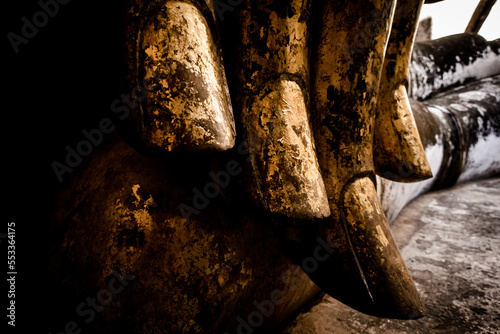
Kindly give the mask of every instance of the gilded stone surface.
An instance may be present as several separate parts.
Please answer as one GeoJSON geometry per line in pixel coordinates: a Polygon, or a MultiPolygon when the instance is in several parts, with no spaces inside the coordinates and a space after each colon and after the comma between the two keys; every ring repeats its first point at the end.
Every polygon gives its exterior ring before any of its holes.
{"type": "Polygon", "coordinates": [[[135,277],[123,291],[113,296],[113,301],[104,307],[97,320],[87,325],[94,332],[135,333],[206,333],[237,332],[238,316],[248,322],[249,315],[260,309],[254,304],[274,300],[269,316],[257,328],[261,330],[277,325],[319,291],[287,254],[282,231],[270,229],[270,223],[264,215],[258,219],[230,210],[220,196],[213,199],[209,206],[187,220],[181,214],[179,204],[192,204],[194,193],[189,190],[196,187],[202,189],[209,181],[209,163],[206,158],[198,157],[178,161],[150,158],[135,151],[116,135],[106,141],[104,150],[96,151],[88,168],[72,175],[68,181],[69,187],[60,189],[57,199],[58,211],[52,228],[50,266],[53,291],[66,300],[56,299],[51,301],[61,321],[74,318],[75,309],[66,305],[77,305],[104,288],[115,270],[135,277]]]}
{"type": "Polygon", "coordinates": [[[393,22],[384,61],[376,110],[374,134],[374,163],[377,174],[389,179],[401,182],[411,182],[424,180],[431,177],[432,173],[426,157],[409,103],[407,89],[409,74],[409,65],[418,24],[419,12],[424,1],[397,1],[393,22]]]}
{"type": "Polygon", "coordinates": [[[375,111],[381,71],[394,10],[395,2],[385,1],[340,2],[326,1],[316,9],[320,19],[317,32],[317,44],[313,52],[313,76],[312,93],[315,111],[312,118],[320,166],[323,174],[332,214],[325,226],[320,227],[320,235],[337,246],[338,257],[332,257],[310,276],[323,290],[343,302],[372,315],[405,319],[423,316],[424,307],[391,235],[385,216],[380,210],[375,188],[371,179],[374,173],[373,158],[373,132],[375,111]],[[356,296],[346,294],[345,290],[355,291],[356,296]],[[341,268],[342,274],[335,272],[332,268],[341,268]],[[371,22],[370,28],[366,30],[365,22],[371,22]]]}
{"type": "Polygon", "coordinates": [[[241,131],[250,153],[250,172],[253,176],[246,188],[250,198],[274,214],[291,218],[302,219],[324,218],[330,214],[325,188],[318,164],[309,119],[310,104],[308,88],[309,76],[309,13],[310,1],[248,1],[239,14],[238,39],[242,40],[236,48],[239,59],[235,64],[237,81],[236,98],[241,131]]]}
{"type": "Polygon", "coordinates": [[[252,159],[259,189],[263,201],[271,213],[281,213],[291,217],[307,219],[328,216],[330,212],[322,179],[316,157],[314,144],[306,110],[306,103],[301,89],[295,81],[281,80],[266,85],[261,94],[257,95],[250,109],[249,115],[244,115],[243,120],[247,125],[249,138],[253,138],[249,143],[249,149],[252,159]]]}
{"type": "Polygon", "coordinates": [[[138,138],[147,146],[172,151],[194,152],[223,151],[234,146],[236,136],[231,101],[225,75],[223,59],[215,32],[213,14],[200,4],[178,1],[167,1],[163,2],[136,3],[137,8],[132,7],[128,30],[129,68],[129,83],[148,91],[146,96],[138,101],[137,113],[131,118],[138,138]]]}

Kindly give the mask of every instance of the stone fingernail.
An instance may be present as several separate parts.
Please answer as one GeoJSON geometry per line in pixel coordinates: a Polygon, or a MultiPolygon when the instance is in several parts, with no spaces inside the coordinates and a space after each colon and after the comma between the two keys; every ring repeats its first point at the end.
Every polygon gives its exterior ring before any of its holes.
{"type": "Polygon", "coordinates": [[[374,163],[377,174],[383,177],[394,181],[403,182],[415,182],[424,180],[432,177],[433,175],[422,144],[419,134],[411,109],[406,90],[405,85],[399,85],[397,88],[388,90],[382,88],[379,94],[375,121],[374,136],[374,163]]]}
{"type": "Polygon", "coordinates": [[[234,146],[235,138],[235,128],[230,98],[219,49],[216,45],[213,34],[207,21],[196,7],[191,4],[171,1],[164,4],[157,14],[146,22],[139,35],[139,74],[148,85],[148,95],[140,105],[142,139],[147,145],[162,148],[168,151],[224,151],[234,146]]]}
{"type": "Polygon", "coordinates": [[[255,179],[260,197],[264,205],[270,212],[289,217],[306,219],[327,217],[330,213],[328,200],[316,156],[315,149],[307,112],[306,102],[301,88],[295,81],[282,79],[269,83],[255,96],[242,120],[247,133],[247,140],[255,179]]]}
{"type": "Polygon", "coordinates": [[[381,208],[373,182],[367,177],[362,177],[346,185],[343,198],[344,221],[350,242],[364,280],[375,306],[374,313],[384,317],[407,319],[414,317],[422,317],[425,309],[415,285],[407,269],[390,230],[389,225],[381,208]]]}

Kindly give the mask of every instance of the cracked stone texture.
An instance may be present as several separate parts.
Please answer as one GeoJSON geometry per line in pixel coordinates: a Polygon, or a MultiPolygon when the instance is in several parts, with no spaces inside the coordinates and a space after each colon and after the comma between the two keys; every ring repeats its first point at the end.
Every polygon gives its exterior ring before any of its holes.
{"type": "Polygon", "coordinates": [[[427,308],[427,316],[418,320],[408,321],[382,319],[365,315],[347,307],[329,296],[321,296],[298,315],[281,334],[315,334],[374,333],[394,334],[445,333],[449,334],[476,333],[500,333],[500,311],[498,307],[500,294],[500,177],[464,184],[424,195],[408,205],[401,213],[392,227],[394,236],[427,308]]]}

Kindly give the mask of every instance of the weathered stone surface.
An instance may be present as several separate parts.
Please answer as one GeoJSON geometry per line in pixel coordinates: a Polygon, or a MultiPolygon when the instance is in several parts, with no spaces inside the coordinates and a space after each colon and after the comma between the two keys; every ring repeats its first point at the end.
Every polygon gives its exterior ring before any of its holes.
{"type": "Polygon", "coordinates": [[[419,23],[417,31],[415,38],[415,42],[419,42],[429,40],[433,39],[432,38],[432,26],[433,24],[432,17],[427,17],[423,19],[419,22],[419,23]]]}
{"type": "Polygon", "coordinates": [[[500,73],[500,40],[487,41],[479,35],[473,34],[458,34],[434,40],[415,43],[410,68],[411,75],[409,89],[409,96],[418,100],[423,100],[439,93],[454,86],[458,86],[468,82],[492,76],[500,73]]]}
{"type": "Polygon", "coordinates": [[[132,127],[144,145],[169,151],[187,151],[191,152],[224,151],[234,146],[236,135],[231,103],[225,75],[224,64],[212,13],[202,2],[178,1],[148,2],[136,1],[125,15],[129,16],[127,25],[128,83],[132,88],[135,83],[142,95],[132,101],[138,105],[132,119],[132,127]]]}
{"type": "Polygon", "coordinates": [[[500,120],[498,111],[500,98],[500,76],[495,76],[452,89],[445,94],[422,102],[412,100],[412,107],[423,143],[434,177],[419,183],[405,184],[387,181],[379,178],[377,184],[377,190],[383,204],[384,211],[389,221],[393,221],[405,205],[418,196],[432,189],[438,189],[471,180],[490,177],[500,173],[500,120]]]}
{"type": "Polygon", "coordinates": [[[267,1],[256,0],[245,2],[237,15],[239,21],[228,27],[237,31],[238,44],[228,46],[236,50],[235,74],[237,84],[234,91],[237,103],[236,116],[240,126],[243,139],[247,146],[250,154],[250,166],[247,170],[251,174],[243,191],[260,206],[275,215],[299,219],[311,219],[327,217],[330,213],[325,188],[317,160],[312,132],[309,122],[309,44],[309,13],[310,1],[293,0],[285,1],[267,1]]]}
{"type": "MultiPolygon", "coordinates": [[[[342,197],[341,190],[346,182],[354,176],[373,171],[373,160],[372,151],[374,115],[385,49],[389,34],[394,2],[375,2],[365,1],[361,3],[343,2],[335,5],[330,1],[316,8],[318,15],[317,31],[315,31],[317,44],[312,54],[313,63],[312,98],[315,111],[312,115],[312,121],[319,161],[330,201],[337,202],[342,197]],[[372,22],[370,29],[363,27],[364,22],[372,22]],[[363,38],[358,37],[361,30],[363,38]],[[354,12],[358,15],[349,14],[354,12]]],[[[339,216],[339,209],[334,207],[332,215],[336,220],[339,216]]]]}
{"type": "Polygon", "coordinates": [[[379,207],[375,187],[371,179],[374,175],[373,156],[373,129],[377,95],[379,88],[380,76],[394,10],[395,2],[387,1],[324,1],[315,8],[318,19],[315,33],[316,43],[312,55],[312,96],[314,112],[312,116],[313,127],[319,161],[325,184],[332,214],[329,218],[321,222],[318,233],[323,240],[329,240],[335,254],[320,264],[317,271],[308,274],[311,278],[324,291],[352,307],[377,316],[397,318],[413,318],[422,316],[423,308],[416,289],[406,269],[391,235],[388,224],[379,207]],[[365,22],[370,22],[369,29],[365,22]]]}
{"type": "Polygon", "coordinates": [[[395,12],[383,65],[375,115],[373,160],[376,173],[388,179],[400,182],[412,182],[424,180],[433,176],[424,151],[411,109],[408,97],[407,90],[409,75],[409,65],[418,23],[419,14],[423,1],[397,1],[395,12]]]}
{"type": "Polygon", "coordinates": [[[145,101],[141,106],[141,112],[143,116],[143,139],[151,145],[164,148],[169,151],[182,149],[187,151],[226,150],[232,147],[235,141],[235,131],[230,98],[224,73],[223,63],[208,24],[198,9],[189,3],[167,1],[160,11],[145,24],[140,33],[140,44],[139,57],[143,59],[141,68],[144,79],[151,86],[145,101]]]}
{"type": "MultiPolygon", "coordinates": [[[[244,172],[223,154],[215,158],[224,168],[211,168],[211,157],[173,154],[153,156],[136,151],[119,138],[108,138],[94,151],[86,164],[75,170],[58,191],[51,232],[50,283],[47,287],[55,298],[49,302],[54,311],[53,328],[60,328],[75,317],[75,307],[108,286],[114,270],[134,276],[130,284],[97,314],[97,318],[86,325],[81,317],[75,318],[87,330],[96,332],[143,333],[208,333],[233,332],[249,326],[260,332],[281,323],[319,290],[295,263],[304,265],[311,256],[324,256],[317,253],[317,223],[309,225],[314,237],[308,241],[309,251],[297,254],[287,238],[294,239],[266,215],[254,211],[248,202],[239,202],[237,206],[228,205],[223,199],[233,200],[227,194],[220,172],[230,170],[230,188],[244,172]],[[268,302],[265,311],[261,307],[263,301],[272,301],[272,312],[268,302]],[[217,182],[212,175],[220,175],[217,182]]],[[[369,74],[362,80],[354,80],[360,67],[347,69],[346,77],[354,83],[353,87],[344,86],[345,92],[352,91],[362,119],[348,106],[342,106],[348,112],[335,114],[340,123],[332,122],[329,129],[335,132],[332,157],[354,169],[337,169],[343,183],[335,197],[334,216],[348,211],[352,229],[356,228],[359,220],[356,215],[364,216],[377,206],[371,175],[370,141],[371,122],[367,121],[372,115],[365,104],[373,105],[376,77],[371,74],[381,67],[381,51],[366,61],[366,53],[352,52],[353,59],[369,74]],[[341,190],[344,186],[367,192],[359,196],[341,190]],[[348,210],[340,211],[343,202],[347,202],[348,210]],[[353,171],[358,174],[356,180],[349,174],[353,171]],[[368,91],[368,99],[364,100],[364,90],[368,91]],[[363,211],[356,208],[361,201],[363,211]],[[341,146],[352,141],[352,146],[341,146]]],[[[332,275],[337,275],[347,282],[352,278],[357,279],[355,286],[365,288],[363,280],[347,237],[341,236],[329,244],[343,249],[334,254],[353,267],[341,277],[337,266],[326,266],[332,275]]],[[[369,229],[374,242],[382,246],[390,239],[388,226],[373,224],[369,229]],[[385,238],[375,239],[379,226],[385,238]]],[[[295,81],[286,76],[287,93],[301,90],[304,100],[309,96],[297,75],[295,81]]],[[[199,7],[208,25],[212,25],[213,11],[206,7],[199,7]]],[[[365,38],[361,43],[383,45],[383,38],[365,38]]],[[[332,90],[325,87],[323,101],[331,100],[332,90]]],[[[357,293],[369,299],[364,289],[351,291],[355,298],[357,293]]],[[[140,13],[143,3],[134,1],[138,7],[130,9],[134,13],[140,13]]],[[[270,105],[275,104],[279,93],[269,96],[270,105]]],[[[134,16],[130,29],[141,25],[134,16]]],[[[333,111],[340,106],[331,102],[327,111],[333,111]]],[[[343,226],[336,225],[335,233],[345,233],[343,226]]],[[[130,48],[138,41],[128,34],[130,48]]],[[[300,60],[298,64],[282,66],[302,69],[300,60]]],[[[280,12],[280,18],[286,21],[288,16],[280,12]]],[[[326,230],[332,226],[328,222],[322,228],[326,230]]],[[[384,220],[377,218],[376,223],[386,224],[384,220]]],[[[324,285],[335,287],[332,280],[324,285]]],[[[430,130],[430,141],[436,139],[430,130]]],[[[384,20],[389,8],[384,7],[384,20]]],[[[165,3],[155,0],[156,6],[165,3]]],[[[290,226],[294,219],[285,221],[290,226]]],[[[329,241],[330,234],[322,235],[329,241]]],[[[385,30],[388,22],[382,20],[385,30]]],[[[373,16],[378,11],[368,11],[373,16]]],[[[261,33],[260,26],[254,33],[261,33]]],[[[327,184],[333,188],[334,181],[327,184]]]]}
{"type": "Polygon", "coordinates": [[[295,81],[284,80],[270,82],[255,98],[247,113],[242,116],[249,137],[248,146],[259,192],[266,207],[272,214],[279,214],[289,217],[301,219],[321,218],[326,217],[330,214],[325,188],[318,164],[304,96],[300,87],[295,81]]]}
{"type": "MultiPolygon", "coordinates": [[[[104,333],[234,333],[240,325],[239,317],[259,331],[282,322],[319,291],[299,267],[289,258],[283,230],[274,229],[266,216],[252,217],[250,212],[237,212],[228,207],[217,192],[214,180],[210,176],[209,160],[205,157],[175,156],[152,158],[135,151],[117,136],[111,136],[93,155],[87,168],[73,173],[58,193],[50,243],[50,285],[46,287],[54,297],[50,302],[53,308],[52,328],[60,328],[70,319],[74,319],[86,330],[104,333]],[[114,270],[135,277],[123,291],[112,296],[112,301],[86,326],[89,315],[75,316],[75,307],[108,286],[114,270]],[[187,221],[179,205],[190,206],[195,212],[187,221]],[[264,303],[267,311],[262,311],[258,303],[264,303]]],[[[236,176],[234,172],[231,181],[236,183],[236,176]]]]}
{"type": "Polygon", "coordinates": [[[452,334],[473,333],[484,334],[497,333],[500,326],[500,313],[497,305],[500,295],[498,280],[500,273],[499,259],[500,247],[500,178],[468,183],[424,195],[407,206],[396,220],[392,228],[404,259],[423,297],[427,310],[427,316],[413,321],[403,321],[375,318],[355,311],[328,296],[321,297],[308,309],[300,314],[283,332],[287,334],[315,334],[388,333],[392,334],[411,333],[420,334],[435,333],[452,334]]]}
{"type": "MultiPolygon", "coordinates": [[[[500,108],[498,104],[500,100],[500,75],[487,78],[470,85],[450,90],[446,94],[425,102],[429,109],[435,110],[439,108],[456,120],[459,129],[458,140],[454,141],[461,150],[461,165],[450,163],[447,170],[443,170],[442,174],[451,174],[451,169],[459,170],[460,174],[456,182],[461,183],[471,180],[493,176],[500,171],[500,108]]],[[[440,187],[436,184],[435,188],[440,187]]]]}
{"type": "MultiPolygon", "coordinates": [[[[218,196],[210,200],[208,206],[196,208],[194,187],[204,194],[206,185],[214,181],[209,175],[210,171],[219,172],[224,169],[211,169],[210,159],[202,156],[169,156],[149,157],[134,150],[114,135],[95,150],[88,164],[74,171],[58,192],[51,232],[49,260],[50,285],[44,286],[50,293],[50,330],[61,328],[70,320],[76,320],[87,332],[93,329],[114,333],[152,333],[156,332],[179,333],[210,333],[237,332],[239,317],[248,323],[248,317],[258,309],[253,302],[270,301],[275,290],[282,292],[283,304],[275,303],[273,312],[256,331],[268,329],[282,322],[320,290],[295,263],[304,267],[304,258],[313,256],[317,243],[311,246],[312,253],[297,256],[284,237],[294,239],[282,229],[276,228],[266,215],[255,214],[242,202],[237,207],[229,206],[218,196]],[[113,295],[113,299],[89,325],[75,311],[77,306],[106,287],[114,270],[136,276],[121,293],[113,295]],[[179,209],[181,203],[200,211],[187,221],[179,209]]],[[[439,130],[441,124],[421,109],[416,109],[415,118],[427,121],[418,123],[426,148],[435,145],[440,140],[433,131],[439,130]]],[[[437,160],[437,171],[449,147],[438,146],[435,151],[428,151],[432,167],[437,160]]],[[[405,194],[395,192],[393,197],[383,197],[381,201],[384,210],[402,202],[405,194]]],[[[497,105],[496,95],[486,96],[473,93],[467,103],[471,104],[474,95],[484,107],[488,102],[497,105]]],[[[491,149],[480,154],[486,166],[490,166],[491,158],[500,158],[500,153],[491,149]]],[[[360,313],[349,309],[329,318],[359,319],[360,313]]],[[[498,77],[478,83],[476,87],[489,87],[498,93],[498,77]]],[[[402,323],[371,318],[375,327],[402,323]]],[[[479,134],[493,131],[495,124],[485,120],[479,134]]],[[[357,277],[339,275],[338,267],[329,267],[333,275],[348,281],[357,277]]],[[[473,84],[455,91],[456,95],[476,91],[473,84]]],[[[407,238],[396,228],[394,237],[402,246],[407,238]]],[[[482,160],[477,160],[462,171],[483,170],[477,164],[482,160]]],[[[406,263],[414,279],[413,262],[407,260],[406,263]]],[[[339,259],[353,254],[335,252],[339,259]]],[[[420,184],[402,184],[391,181],[391,185],[415,186],[420,184]]],[[[359,291],[344,290],[344,294],[356,295],[359,291]]],[[[345,244],[338,243],[339,248],[348,249],[345,244]]],[[[447,210],[445,214],[453,220],[453,215],[447,210]]],[[[430,294],[423,294],[427,304],[430,294]]],[[[236,174],[229,187],[238,179],[236,174]]],[[[484,197],[477,196],[477,200],[484,201],[484,197]]],[[[337,233],[343,233],[344,229],[336,229],[337,233]]],[[[498,151],[500,143],[493,146],[498,151]]],[[[444,319],[451,319],[449,312],[444,319]]],[[[417,280],[419,290],[422,281],[417,280]]],[[[423,188],[430,190],[429,183],[423,188]]]]}

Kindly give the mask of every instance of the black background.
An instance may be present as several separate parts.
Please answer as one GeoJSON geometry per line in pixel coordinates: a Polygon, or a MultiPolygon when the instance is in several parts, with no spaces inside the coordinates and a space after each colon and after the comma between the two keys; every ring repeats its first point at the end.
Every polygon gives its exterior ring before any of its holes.
{"type": "MultiPolygon", "coordinates": [[[[16,222],[16,328],[7,327],[7,287],[5,278],[2,287],[3,303],[2,328],[5,324],[8,332],[19,333],[29,331],[58,333],[63,330],[64,324],[55,328],[50,320],[56,317],[59,308],[74,308],[75,305],[54,305],[54,291],[46,280],[46,243],[48,239],[51,212],[56,209],[53,200],[54,189],[59,185],[51,164],[54,160],[64,162],[66,145],[74,146],[82,138],[81,130],[97,127],[100,119],[109,115],[111,102],[120,96],[119,79],[120,51],[118,47],[121,40],[119,23],[120,13],[119,1],[107,1],[103,2],[72,0],[68,4],[60,5],[58,13],[48,21],[28,43],[19,46],[19,53],[15,53],[6,35],[10,32],[22,35],[22,16],[32,22],[33,15],[42,9],[36,1],[5,2],[2,12],[3,29],[2,34],[3,75],[2,96],[4,102],[2,108],[2,151],[3,178],[8,186],[3,186],[1,227],[0,233],[7,233],[7,222],[16,222]]],[[[4,278],[7,271],[7,244],[4,238],[1,243],[4,278]]]]}

